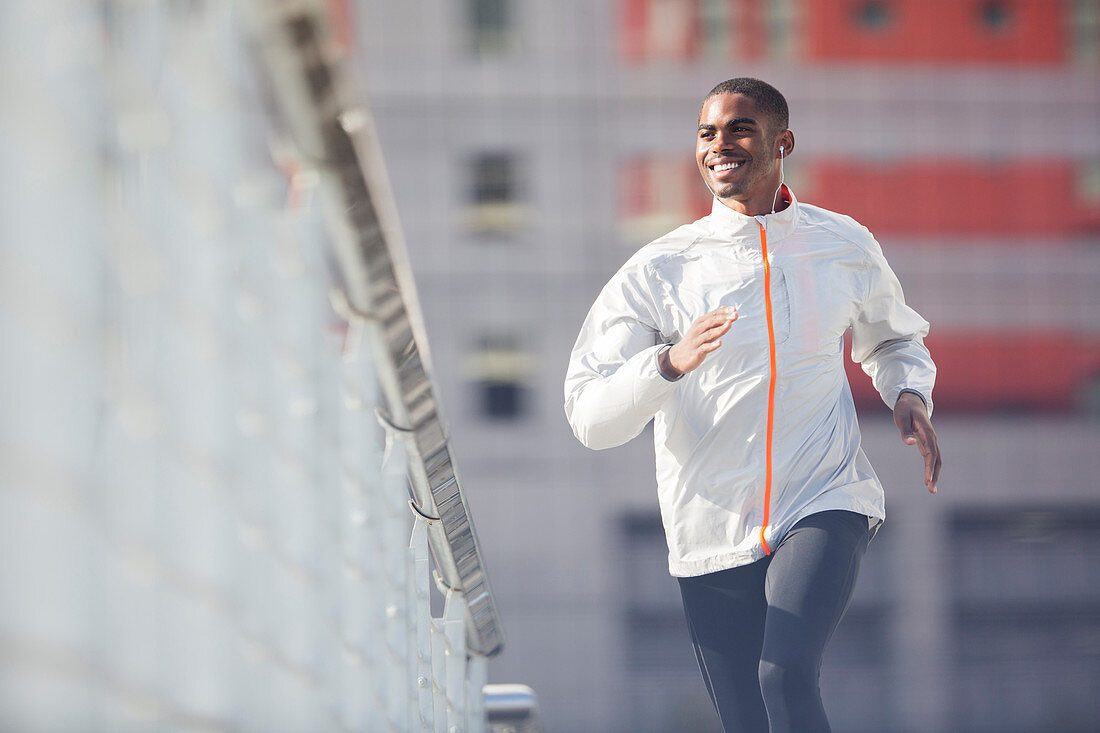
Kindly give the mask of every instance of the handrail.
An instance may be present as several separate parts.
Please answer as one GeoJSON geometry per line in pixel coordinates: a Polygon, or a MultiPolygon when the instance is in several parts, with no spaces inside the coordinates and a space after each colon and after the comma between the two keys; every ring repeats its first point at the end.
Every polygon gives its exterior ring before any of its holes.
{"type": "Polygon", "coordinates": [[[387,414],[381,416],[392,434],[401,436],[408,454],[408,470],[415,508],[427,521],[432,552],[444,584],[464,595],[469,649],[485,656],[497,655],[503,647],[502,628],[432,382],[427,343],[414,285],[372,121],[366,111],[352,103],[340,46],[328,34],[323,9],[313,0],[270,2],[251,0],[249,20],[256,26],[254,36],[263,53],[272,90],[298,148],[319,172],[327,223],[338,259],[350,313],[370,339],[387,414]]]}

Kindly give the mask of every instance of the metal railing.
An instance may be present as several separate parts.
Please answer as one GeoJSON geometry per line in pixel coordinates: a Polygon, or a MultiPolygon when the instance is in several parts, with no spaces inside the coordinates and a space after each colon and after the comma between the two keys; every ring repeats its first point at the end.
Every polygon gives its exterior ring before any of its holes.
{"type": "Polygon", "coordinates": [[[503,634],[431,380],[424,329],[376,138],[367,111],[353,98],[339,44],[328,32],[323,8],[315,2],[289,1],[251,3],[256,32],[284,119],[304,161],[319,174],[329,228],[343,275],[347,302],[344,309],[371,344],[387,412],[380,416],[393,436],[401,438],[409,456],[409,470],[416,511],[427,521],[433,554],[446,587],[463,593],[467,607],[471,650],[484,655],[495,655],[503,646],[503,634]]]}
{"type": "Polygon", "coordinates": [[[6,160],[35,159],[2,171],[16,202],[4,209],[8,235],[0,247],[3,420],[0,435],[0,554],[12,560],[0,575],[0,728],[117,730],[171,727],[232,730],[480,731],[489,726],[497,697],[486,684],[488,657],[502,649],[500,624],[433,392],[417,302],[369,121],[346,88],[321,3],[202,3],[40,0],[3,6],[0,52],[25,82],[10,88],[0,119],[15,136],[0,142],[6,160]],[[443,599],[442,616],[431,617],[432,558],[443,599]],[[259,65],[244,39],[263,52],[259,65]]]}

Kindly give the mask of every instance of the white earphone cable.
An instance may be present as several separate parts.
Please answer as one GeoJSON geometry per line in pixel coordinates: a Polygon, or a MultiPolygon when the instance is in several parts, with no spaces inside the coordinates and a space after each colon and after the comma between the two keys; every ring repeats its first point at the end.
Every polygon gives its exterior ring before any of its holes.
{"type": "Polygon", "coordinates": [[[773,214],[777,213],[775,207],[777,198],[784,184],[784,169],[783,165],[785,156],[784,153],[784,147],[780,145],[780,157],[781,179],[780,184],[773,196],[773,204],[771,212],[773,214]]]}

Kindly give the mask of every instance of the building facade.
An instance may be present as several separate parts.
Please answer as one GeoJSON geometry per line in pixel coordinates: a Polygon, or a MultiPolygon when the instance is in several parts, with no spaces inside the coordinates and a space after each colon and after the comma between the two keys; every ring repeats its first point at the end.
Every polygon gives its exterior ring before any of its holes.
{"type": "Polygon", "coordinates": [[[694,118],[707,89],[732,75],[764,77],[787,95],[798,145],[785,173],[798,198],[852,215],[875,232],[914,306],[933,324],[928,343],[940,367],[935,420],[945,458],[941,493],[930,498],[920,483],[920,458],[902,445],[888,413],[857,366],[850,371],[868,454],[887,488],[888,521],[869,550],[853,603],[827,654],[822,687],[835,729],[846,731],[987,731],[1092,730],[1100,716],[1100,549],[1100,422],[1100,30],[1097,0],[799,0],[427,1],[414,5],[371,0],[342,8],[384,150],[417,279],[449,424],[506,627],[508,648],[490,677],[528,683],[537,690],[549,731],[711,731],[717,726],[692,654],[675,583],[668,577],[654,489],[652,449],[645,434],[624,447],[595,454],[578,445],[563,417],[561,387],[568,355],[586,310],[603,284],[639,245],[705,213],[710,203],[692,162],[694,118]]]}

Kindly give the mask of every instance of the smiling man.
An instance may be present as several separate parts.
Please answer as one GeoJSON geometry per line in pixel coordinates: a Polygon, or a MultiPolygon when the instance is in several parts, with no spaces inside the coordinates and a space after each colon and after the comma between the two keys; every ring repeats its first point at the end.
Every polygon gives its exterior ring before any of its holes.
{"type": "Polygon", "coordinates": [[[757,79],[737,78],[718,84],[705,98],[698,122],[696,157],[702,179],[714,196],[712,213],[641,248],[604,287],[586,318],[572,353],[565,385],[565,411],[578,440],[594,450],[617,446],[635,437],[653,419],[659,500],[669,551],[669,570],[678,579],[692,640],[708,691],[726,731],[829,731],[818,687],[819,666],[827,642],[848,606],[864,550],[885,516],[883,488],[864,454],[843,362],[843,335],[853,331],[852,358],[860,363],[893,413],[904,443],[917,446],[924,459],[923,483],[935,494],[942,461],[930,419],[935,367],[923,342],[929,324],[905,304],[900,285],[871,234],[851,218],[800,202],[783,182],[783,160],[796,148],[785,99],[775,88],[757,79]]]}

